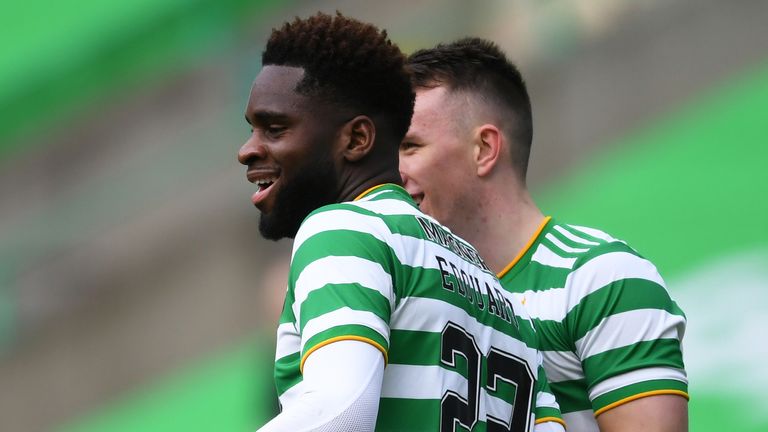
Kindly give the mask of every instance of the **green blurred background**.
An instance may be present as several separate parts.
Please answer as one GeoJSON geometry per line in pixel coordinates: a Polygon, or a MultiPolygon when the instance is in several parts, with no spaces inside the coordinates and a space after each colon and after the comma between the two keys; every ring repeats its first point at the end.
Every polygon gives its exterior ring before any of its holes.
{"type": "Polygon", "coordinates": [[[288,242],[265,242],[256,233],[258,214],[248,203],[251,189],[234,157],[248,130],[241,116],[251,81],[259,69],[259,54],[271,28],[294,16],[338,10],[388,29],[392,38],[407,52],[468,34],[496,40],[520,66],[528,82],[534,106],[535,142],[529,180],[545,212],[571,223],[600,227],[627,241],[657,264],[690,321],[683,345],[690,382],[692,431],[768,431],[766,347],[764,332],[768,330],[768,56],[768,3],[755,0],[595,1],[503,1],[417,0],[392,2],[233,0],[141,0],[122,4],[100,0],[30,1],[6,5],[0,21],[0,230],[0,431],[249,431],[263,424],[277,409],[271,378],[274,329],[284,290],[288,242]]]}

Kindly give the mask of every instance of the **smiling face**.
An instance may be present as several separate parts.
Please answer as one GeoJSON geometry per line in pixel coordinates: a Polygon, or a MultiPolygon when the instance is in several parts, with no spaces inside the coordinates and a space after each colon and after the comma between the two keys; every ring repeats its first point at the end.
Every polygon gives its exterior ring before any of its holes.
{"type": "Polygon", "coordinates": [[[476,178],[476,168],[473,162],[473,147],[471,141],[471,131],[467,124],[466,104],[462,104],[462,96],[451,92],[440,86],[429,89],[418,89],[411,125],[400,148],[400,170],[406,189],[417,202],[422,210],[453,230],[460,230],[467,219],[467,214],[472,211],[475,204],[472,193],[473,183],[476,178]]]}
{"type": "Polygon", "coordinates": [[[264,67],[254,81],[245,114],[246,119],[253,129],[251,135],[238,152],[238,161],[248,167],[247,174],[248,181],[257,185],[258,189],[251,197],[252,202],[261,212],[259,231],[266,238],[275,240],[285,237],[294,237],[303,219],[313,210],[324,205],[335,202],[338,196],[338,187],[336,165],[332,156],[332,150],[340,123],[334,118],[326,105],[295,91],[297,86],[304,76],[303,68],[269,65],[264,67]]]}

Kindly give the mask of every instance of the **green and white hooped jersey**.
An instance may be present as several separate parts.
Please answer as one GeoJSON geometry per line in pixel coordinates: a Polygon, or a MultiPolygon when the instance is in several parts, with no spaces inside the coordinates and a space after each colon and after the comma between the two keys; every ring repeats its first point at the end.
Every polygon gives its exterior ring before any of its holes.
{"type": "Polygon", "coordinates": [[[420,211],[403,188],[388,183],[365,192],[356,201],[324,206],[305,218],[295,239],[287,294],[278,332],[275,372],[278,392],[282,406],[289,406],[302,391],[302,369],[305,358],[318,348],[338,340],[361,340],[380,349],[386,360],[376,431],[530,431],[540,421],[561,421],[559,410],[547,384],[533,324],[518,300],[504,290],[473,248],[420,211]]]}
{"type": "Polygon", "coordinates": [[[598,431],[595,417],[606,410],[638,398],[658,394],[676,394],[687,398],[687,378],[683,363],[681,343],[686,324],[685,314],[670,297],[663,280],[652,263],[642,257],[625,243],[595,229],[561,224],[547,217],[522,253],[499,274],[502,285],[517,296],[525,306],[537,328],[549,383],[558,401],[564,418],[571,430],[598,431]]]}

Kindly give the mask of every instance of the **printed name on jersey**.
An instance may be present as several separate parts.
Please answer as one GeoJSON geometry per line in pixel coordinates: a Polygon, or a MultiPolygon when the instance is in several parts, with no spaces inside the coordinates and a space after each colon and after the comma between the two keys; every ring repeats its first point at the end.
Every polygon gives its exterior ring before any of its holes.
{"type": "Polygon", "coordinates": [[[415,216],[428,239],[437,243],[447,248],[461,257],[471,262],[485,270],[491,272],[479,255],[477,251],[467,245],[462,241],[457,238],[440,225],[421,216],[415,216]]]}
{"type": "Polygon", "coordinates": [[[453,292],[466,299],[469,303],[474,305],[480,310],[496,316],[509,323],[513,324],[520,328],[511,303],[498,288],[492,286],[493,280],[490,285],[487,280],[480,281],[478,277],[467,273],[452,262],[440,256],[435,256],[441,275],[442,287],[447,290],[453,292]]]}

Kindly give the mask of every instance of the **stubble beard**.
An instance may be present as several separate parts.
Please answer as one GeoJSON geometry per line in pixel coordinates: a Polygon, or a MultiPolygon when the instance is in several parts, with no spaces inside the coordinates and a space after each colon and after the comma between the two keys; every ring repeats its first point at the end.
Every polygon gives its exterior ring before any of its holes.
{"type": "Polygon", "coordinates": [[[313,211],[318,208],[335,202],[337,198],[338,179],[332,162],[329,157],[323,160],[310,162],[302,169],[297,170],[298,174],[294,178],[286,180],[277,194],[273,210],[269,214],[262,213],[259,222],[259,232],[266,239],[277,241],[285,237],[294,238],[303,220],[313,211]]]}

